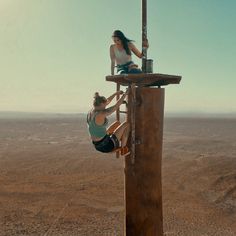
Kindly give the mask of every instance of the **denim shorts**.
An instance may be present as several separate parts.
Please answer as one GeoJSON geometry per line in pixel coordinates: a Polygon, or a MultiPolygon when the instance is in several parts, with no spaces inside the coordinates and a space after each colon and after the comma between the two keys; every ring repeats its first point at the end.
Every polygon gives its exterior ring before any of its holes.
{"type": "Polygon", "coordinates": [[[93,141],[93,144],[96,150],[104,153],[108,153],[111,152],[116,149],[119,148],[120,144],[119,146],[119,141],[115,135],[113,134],[111,135],[105,135],[103,139],[99,141],[93,141]]]}
{"type": "Polygon", "coordinates": [[[125,63],[127,64],[117,65],[117,73],[122,74],[138,74],[143,72],[138,68],[131,68],[131,69],[128,67],[132,64],[134,64],[133,61],[128,61],[130,62],[125,63]]]}

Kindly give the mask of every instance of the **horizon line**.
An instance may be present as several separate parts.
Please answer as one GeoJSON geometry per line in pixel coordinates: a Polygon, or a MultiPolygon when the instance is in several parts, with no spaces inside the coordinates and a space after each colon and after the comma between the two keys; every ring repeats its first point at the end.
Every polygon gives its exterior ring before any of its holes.
{"type": "MultiPolygon", "coordinates": [[[[189,111],[185,111],[175,112],[167,111],[163,114],[167,117],[177,117],[175,118],[182,117],[188,117],[192,118],[197,117],[220,117],[225,118],[229,117],[230,118],[236,118],[236,112],[220,112],[222,113],[216,112],[211,112],[193,111],[195,112],[189,111]]],[[[0,111],[0,116],[6,116],[4,117],[11,116],[32,116],[41,115],[45,116],[49,115],[53,116],[74,115],[85,115],[88,113],[86,112],[81,112],[77,111],[71,112],[63,112],[57,111],[59,112],[53,111],[49,112],[49,111],[44,112],[42,111],[37,112],[35,111],[0,111]]]]}

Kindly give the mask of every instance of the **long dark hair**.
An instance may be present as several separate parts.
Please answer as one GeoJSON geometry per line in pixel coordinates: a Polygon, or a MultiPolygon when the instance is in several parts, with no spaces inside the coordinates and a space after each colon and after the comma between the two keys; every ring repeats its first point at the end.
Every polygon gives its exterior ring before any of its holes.
{"type": "Polygon", "coordinates": [[[120,39],[125,50],[128,55],[131,55],[131,52],[128,46],[128,43],[132,41],[134,41],[129,39],[124,35],[124,33],[119,30],[115,30],[113,33],[112,37],[116,37],[120,39]]]}

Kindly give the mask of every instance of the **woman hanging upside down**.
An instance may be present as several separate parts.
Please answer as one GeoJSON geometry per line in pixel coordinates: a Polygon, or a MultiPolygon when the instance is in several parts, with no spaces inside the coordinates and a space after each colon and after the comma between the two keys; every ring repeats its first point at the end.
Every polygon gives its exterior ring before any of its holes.
{"type": "Polygon", "coordinates": [[[126,146],[130,129],[128,122],[125,122],[121,124],[118,121],[114,123],[107,129],[108,121],[107,116],[108,116],[115,112],[124,101],[128,93],[128,89],[125,93],[122,91],[118,91],[109,97],[107,98],[101,96],[97,93],[95,93],[93,104],[93,109],[88,113],[87,118],[88,130],[90,134],[91,139],[95,149],[101,152],[108,153],[120,148],[121,152],[121,155],[128,155],[128,149],[126,146]],[[116,104],[107,108],[106,107],[118,93],[123,95],[120,98],[116,103],[116,104]]]}

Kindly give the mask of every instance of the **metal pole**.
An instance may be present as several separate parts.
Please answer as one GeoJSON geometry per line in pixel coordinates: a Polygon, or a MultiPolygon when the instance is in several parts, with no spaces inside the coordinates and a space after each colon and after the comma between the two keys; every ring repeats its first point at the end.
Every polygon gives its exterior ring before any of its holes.
{"type": "Polygon", "coordinates": [[[144,42],[146,41],[147,37],[147,0],[142,0],[142,51],[143,55],[142,62],[142,70],[145,74],[146,72],[146,65],[147,53],[147,49],[148,48],[144,47],[144,42]]]}
{"type": "Polygon", "coordinates": [[[131,120],[131,124],[130,122],[131,126],[131,161],[133,165],[135,162],[135,147],[136,143],[135,132],[135,118],[136,102],[136,87],[135,83],[132,83],[131,86],[132,101],[130,105],[131,105],[131,111],[130,109],[131,115],[130,114],[131,120]]]}

